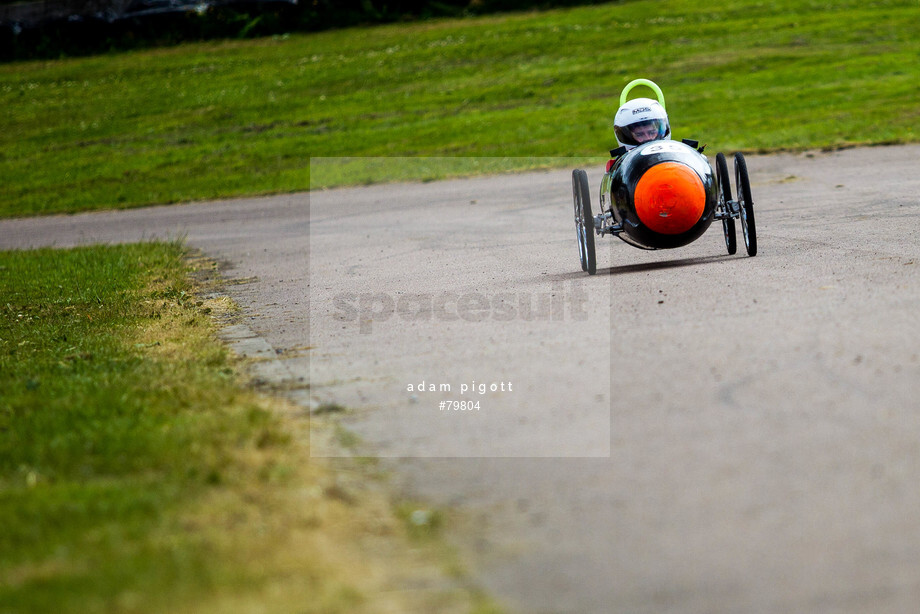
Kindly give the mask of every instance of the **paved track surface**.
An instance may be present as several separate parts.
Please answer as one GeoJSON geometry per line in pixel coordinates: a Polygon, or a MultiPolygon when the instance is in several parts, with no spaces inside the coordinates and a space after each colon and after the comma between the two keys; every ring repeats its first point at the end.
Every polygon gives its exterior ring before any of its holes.
{"type": "MultiPolygon", "coordinates": [[[[920,603],[920,257],[920,146],[749,158],[760,239],[759,256],[726,256],[719,227],[680,251],[644,252],[608,238],[599,240],[598,276],[581,274],[575,249],[568,170],[415,185],[391,185],[258,199],[0,223],[0,248],[187,235],[188,242],[226,263],[227,276],[249,281],[228,289],[246,310],[249,325],[280,351],[288,368],[310,377],[303,403],[337,402],[352,408],[342,420],[363,439],[358,452],[386,457],[397,488],[408,495],[454,511],[449,533],[481,583],[512,611],[525,613],[658,612],[910,612],[920,603]],[[439,410],[440,401],[480,401],[478,411],[439,410]]],[[[592,187],[599,183],[600,169],[588,169],[592,187]]]]}

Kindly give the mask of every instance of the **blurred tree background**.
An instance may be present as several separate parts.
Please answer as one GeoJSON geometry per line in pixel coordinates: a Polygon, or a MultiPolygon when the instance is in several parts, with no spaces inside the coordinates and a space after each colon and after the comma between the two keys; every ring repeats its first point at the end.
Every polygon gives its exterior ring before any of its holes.
{"type": "Polygon", "coordinates": [[[579,5],[602,4],[611,0],[90,0],[39,0],[28,2],[0,0],[0,61],[55,58],[167,45],[219,38],[250,38],[294,32],[304,32],[363,25],[421,20],[442,17],[459,17],[508,11],[537,10],[579,5]]]}

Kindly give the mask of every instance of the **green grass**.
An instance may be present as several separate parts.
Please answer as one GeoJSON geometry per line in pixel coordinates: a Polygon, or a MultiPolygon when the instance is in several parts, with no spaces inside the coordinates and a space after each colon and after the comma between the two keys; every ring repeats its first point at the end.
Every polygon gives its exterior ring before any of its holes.
{"type": "MultiPolygon", "coordinates": [[[[610,125],[622,86],[635,77],[648,77],[664,87],[675,136],[698,138],[714,150],[766,151],[920,141],[920,9],[914,0],[816,2],[812,0],[698,2],[687,0],[637,0],[573,9],[354,29],[249,41],[211,43],[93,58],[0,65],[0,173],[5,179],[0,216],[25,215],[301,190],[338,185],[424,177],[366,157],[433,156],[508,158],[501,169],[540,166],[531,157],[603,156],[615,142],[610,125]],[[350,158],[347,172],[328,162],[338,157],[350,158]],[[310,157],[326,159],[310,176],[310,157]]],[[[435,176],[481,172],[474,162],[460,162],[458,169],[439,171],[435,176]]]]}
{"type": "Polygon", "coordinates": [[[0,612],[96,612],[137,609],[128,603],[142,594],[149,612],[223,580],[221,565],[215,565],[199,534],[173,533],[174,540],[159,541],[157,533],[180,505],[235,476],[234,452],[260,441],[283,439],[272,430],[270,414],[255,404],[243,403],[223,347],[193,334],[186,350],[171,350],[169,339],[146,343],[143,331],[168,319],[185,338],[207,319],[196,305],[186,300],[182,250],[176,245],[157,244],[146,246],[84,248],[70,251],[7,252],[0,255],[0,391],[0,579],[0,612]],[[182,353],[195,358],[191,366],[169,359],[182,353]]]}

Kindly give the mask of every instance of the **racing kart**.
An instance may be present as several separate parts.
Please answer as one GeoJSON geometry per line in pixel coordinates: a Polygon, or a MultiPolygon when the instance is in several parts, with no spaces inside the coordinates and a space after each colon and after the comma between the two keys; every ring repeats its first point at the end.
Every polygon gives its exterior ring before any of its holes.
{"type": "MultiPolygon", "coordinates": [[[[757,254],[756,229],[749,176],[744,155],[739,152],[734,154],[734,172],[737,197],[733,199],[727,160],[723,153],[716,154],[714,170],[697,141],[685,139],[681,141],[661,140],[648,141],[628,151],[623,147],[613,150],[600,186],[599,213],[593,214],[586,171],[576,168],[572,174],[575,221],[581,269],[593,275],[597,270],[595,236],[613,235],[635,247],[648,250],[676,248],[687,245],[701,236],[715,220],[721,220],[728,254],[736,254],[737,245],[735,220],[740,220],[745,248],[749,257],[757,254]]],[[[622,91],[621,104],[632,85],[652,83],[645,80],[635,80],[622,91]]],[[[654,86],[662,106],[664,101],[659,88],[654,86]]]]}

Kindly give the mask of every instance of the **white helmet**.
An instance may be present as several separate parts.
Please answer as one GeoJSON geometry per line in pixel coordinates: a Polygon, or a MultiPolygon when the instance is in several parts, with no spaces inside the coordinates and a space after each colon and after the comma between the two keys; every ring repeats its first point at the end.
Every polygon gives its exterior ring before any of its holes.
{"type": "Polygon", "coordinates": [[[670,128],[667,114],[663,106],[657,101],[647,98],[637,98],[626,102],[620,107],[615,117],[614,128],[619,145],[631,149],[642,143],[654,140],[670,140],[670,128]]]}

